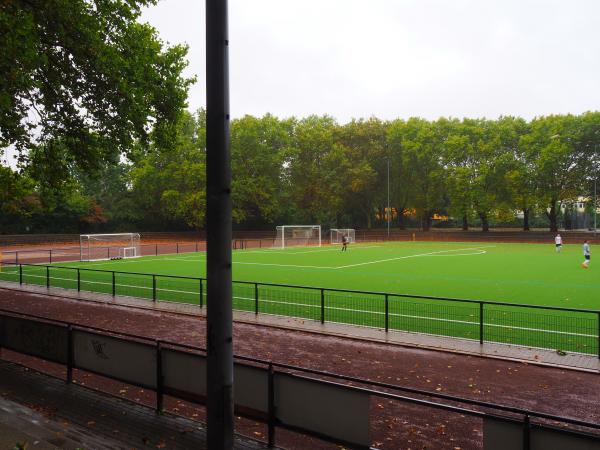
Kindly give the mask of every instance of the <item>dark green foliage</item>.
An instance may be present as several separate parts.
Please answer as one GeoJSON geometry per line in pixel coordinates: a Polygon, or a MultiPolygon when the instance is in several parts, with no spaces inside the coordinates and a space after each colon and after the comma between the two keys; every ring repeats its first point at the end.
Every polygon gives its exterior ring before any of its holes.
{"type": "MultiPolygon", "coordinates": [[[[242,229],[270,229],[281,223],[318,223],[327,227],[369,228],[386,226],[387,182],[387,161],[390,165],[390,199],[393,209],[392,226],[415,227],[447,226],[460,227],[520,226],[524,228],[569,226],[570,204],[593,193],[593,181],[598,169],[600,113],[588,113],[581,116],[553,116],[527,121],[506,116],[497,120],[443,119],[433,122],[415,118],[405,121],[355,120],[342,126],[329,117],[312,116],[302,120],[247,116],[232,121],[233,209],[235,226],[242,229]],[[451,215],[451,221],[438,223],[432,221],[434,214],[451,215]],[[561,212],[559,201],[567,206],[567,215],[561,212]],[[517,211],[523,211],[524,219],[516,219],[517,211]]],[[[1,231],[43,231],[178,230],[203,228],[205,219],[205,112],[195,114],[183,113],[174,126],[175,134],[168,149],[151,139],[148,149],[138,142],[129,149],[129,159],[109,159],[93,172],[82,170],[69,159],[69,151],[60,139],[32,149],[27,169],[20,175],[4,168],[0,177],[3,186],[1,231]]]]}
{"type": "Polygon", "coordinates": [[[114,161],[121,154],[127,154],[132,150],[134,142],[147,143],[151,129],[156,145],[164,147],[171,143],[176,133],[175,126],[185,104],[190,80],[181,76],[187,50],[184,46],[164,47],[152,26],[137,22],[141,7],[154,4],[155,0],[3,0],[0,4],[0,74],[0,147],[12,145],[20,152],[21,164],[25,167],[35,156],[39,171],[59,163],[58,169],[76,166],[85,171],[100,168],[105,161],[114,161]],[[33,156],[28,152],[41,147],[45,150],[33,156]]]}

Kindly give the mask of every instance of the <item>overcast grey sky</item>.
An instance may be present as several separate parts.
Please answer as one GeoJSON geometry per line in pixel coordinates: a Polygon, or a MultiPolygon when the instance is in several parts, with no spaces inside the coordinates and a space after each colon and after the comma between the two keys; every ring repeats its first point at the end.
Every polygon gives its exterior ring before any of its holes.
{"type": "MultiPolygon", "coordinates": [[[[231,102],[233,117],[271,113],[281,117],[330,114],[343,123],[354,117],[405,118],[416,116],[435,119],[441,116],[495,118],[501,115],[517,115],[525,118],[556,113],[579,113],[600,108],[600,0],[230,0],[231,102]]],[[[143,19],[156,27],[165,41],[190,44],[188,74],[198,74],[198,82],[190,91],[189,107],[193,111],[205,104],[204,0],[161,0],[157,5],[144,11],[143,19]]],[[[13,163],[10,148],[0,159],[0,164],[13,163]]]]}
{"type": "MultiPolygon", "coordinates": [[[[353,117],[406,118],[414,115],[436,120],[440,116],[496,118],[501,115],[517,115],[525,118],[556,113],[579,113],[600,108],[600,0],[230,0],[231,102],[233,117],[271,113],[281,117],[330,114],[343,123],[353,117]]],[[[188,74],[198,74],[198,82],[190,91],[189,106],[192,111],[205,104],[204,0],[161,0],[158,5],[144,10],[143,19],[156,27],[164,40],[173,43],[186,43],[190,45],[188,74]]]]}
{"type": "MultiPolygon", "coordinates": [[[[281,117],[329,114],[344,122],[353,117],[406,118],[414,115],[432,119],[442,116],[495,118],[501,115],[517,115],[527,118],[554,113],[579,113],[600,108],[600,0],[230,0],[230,30],[231,104],[234,118],[247,114],[260,115],[269,112],[281,117]]],[[[190,92],[190,110],[205,105],[204,0],[161,0],[158,5],[145,11],[142,18],[157,28],[164,40],[174,43],[185,42],[190,45],[190,73],[198,74],[198,82],[190,92]]]]}

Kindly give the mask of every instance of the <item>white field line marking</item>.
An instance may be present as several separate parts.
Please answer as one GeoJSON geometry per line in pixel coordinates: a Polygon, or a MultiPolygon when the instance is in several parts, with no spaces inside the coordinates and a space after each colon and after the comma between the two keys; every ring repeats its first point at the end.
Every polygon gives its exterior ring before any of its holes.
{"type": "MultiPolygon", "coordinates": [[[[152,255],[144,256],[135,259],[119,260],[119,264],[139,263],[143,263],[151,261],[184,261],[190,258],[198,258],[198,255],[189,255],[188,253],[182,254],[173,253],[173,254],[156,255],[152,255]],[[178,255],[187,255],[177,258],[176,256],[178,255]]],[[[93,266],[93,267],[104,266],[111,266],[115,264],[115,261],[110,261],[104,262],[89,262],[84,265],[78,266],[66,266],[72,268],[82,268],[93,266]]],[[[205,255],[205,252],[198,251],[200,252],[188,252],[191,253],[196,253],[200,255],[205,255]]],[[[196,261],[204,261],[205,259],[193,260],[196,261]]]]}
{"type": "MultiPolygon", "coordinates": [[[[266,263],[250,262],[234,261],[233,264],[255,265],[264,266],[290,267],[301,268],[328,269],[332,269],[332,270],[377,263],[423,256],[467,256],[478,255],[487,253],[487,251],[480,248],[466,248],[464,249],[453,249],[414,255],[405,256],[382,260],[360,263],[352,265],[338,266],[323,266],[301,265],[274,263],[266,263]],[[470,249],[471,253],[450,253],[448,252],[469,251],[470,249]]],[[[205,260],[182,259],[164,259],[170,261],[200,262],[205,260]]],[[[298,252],[290,254],[306,253],[310,253],[308,252],[298,252]]],[[[335,250],[325,250],[328,251],[341,251],[337,249],[335,250]]]]}
{"type": "MultiPolygon", "coordinates": [[[[121,264],[138,263],[142,263],[150,261],[159,261],[166,260],[166,258],[163,258],[162,255],[149,255],[147,256],[143,256],[139,258],[133,259],[117,260],[121,264]]],[[[116,261],[109,261],[105,262],[88,262],[84,265],[78,266],[65,266],[71,268],[79,268],[83,269],[87,267],[93,266],[93,267],[114,265],[116,261]]],[[[170,254],[166,254],[163,256],[167,256],[170,254]]]]}
{"type": "MultiPolygon", "coordinates": [[[[267,248],[259,250],[245,250],[241,249],[233,251],[238,255],[253,254],[271,254],[275,251],[280,251],[287,255],[292,255],[310,253],[331,252],[340,251],[340,249],[338,248],[333,249],[329,248],[324,249],[301,251],[291,251],[295,248],[285,248],[287,249],[276,248],[270,249],[267,248]]],[[[370,248],[380,248],[385,246],[379,245],[364,246],[360,244],[351,244],[351,245],[354,250],[370,248]],[[357,247],[352,246],[353,245],[357,247]]]]}
{"type": "MultiPolygon", "coordinates": [[[[194,251],[190,252],[172,253],[168,253],[156,255],[152,254],[148,255],[143,255],[138,258],[128,258],[119,260],[120,264],[131,263],[141,263],[151,261],[178,260],[193,257],[199,257],[196,255],[205,255],[207,252],[199,250],[198,252],[194,251]],[[164,258],[166,257],[172,257],[170,258],[164,258]]],[[[88,262],[83,266],[71,266],[81,268],[89,266],[98,266],[113,265],[116,261],[99,260],[101,261],[92,261],[88,262]]]]}
{"type": "MultiPolygon", "coordinates": [[[[434,256],[443,253],[462,251],[479,250],[486,248],[496,247],[494,246],[487,246],[485,247],[478,247],[457,249],[445,250],[426,253],[420,254],[410,255],[380,260],[375,261],[371,261],[360,263],[335,267],[333,269],[339,269],[355,267],[366,265],[375,264],[386,262],[419,257],[430,256],[434,256]]],[[[480,254],[482,253],[473,253],[473,255],[480,254]]]]}
{"type": "MultiPolygon", "coordinates": [[[[283,264],[279,263],[268,263],[248,262],[234,261],[233,265],[239,264],[246,265],[271,266],[284,267],[307,268],[326,269],[335,269],[335,267],[316,266],[304,265],[283,264]]],[[[165,261],[174,261],[192,263],[204,262],[206,260],[178,259],[165,259],[165,261]]]]}
{"type": "Polygon", "coordinates": [[[441,254],[429,255],[427,256],[434,257],[444,257],[463,256],[467,256],[478,255],[487,253],[487,251],[485,250],[475,250],[469,253],[447,254],[441,254]]]}
{"type": "MultiPolygon", "coordinates": [[[[234,261],[233,264],[252,265],[303,268],[307,268],[329,270],[333,270],[360,266],[405,259],[417,257],[432,256],[469,256],[483,254],[487,252],[483,248],[490,248],[495,246],[455,249],[451,249],[414,255],[410,255],[374,261],[371,261],[349,265],[339,266],[324,266],[302,265],[274,263],[266,263],[250,262],[234,261]],[[450,253],[459,251],[474,251],[471,253],[464,253],[456,254],[450,253]]],[[[198,255],[193,255],[177,257],[159,257],[154,257],[151,261],[170,261],[195,263],[200,262],[205,262],[205,258],[198,259],[198,255]]],[[[292,255],[303,253],[340,251],[337,249],[332,250],[315,250],[303,252],[293,252],[287,254],[292,255]]],[[[125,261],[126,263],[133,262],[137,263],[141,262],[150,261],[149,256],[143,261],[139,260],[125,261]]],[[[96,266],[113,265],[114,263],[109,262],[105,263],[93,264],[96,266]]],[[[253,251],[249,252],[244,252],[245,254],[252,253],[269,253],[269,251],[253,251]]],[[[354,250],[361,248],[374,248],[383,246],[367,246],[354,248],[354,250]]]]}
{"type": "MultiPolygon", "coordinates": [[[[562,335],[585,337],[597,338],[597,335],[580,333],[566,332],[533,328],[529,327],[522,327],[485,323],[483,326],[501,328],[548,333],[562,335]]],[[[453,323],[479,326],[479,322],[475,322],[451,319],[436,318],[432,317],[393,313],[389,313],[389,316],[418,319],[424,320],[453,323]]],[[[342,311],[347,312],[354,312],[381,315],[385,315],[384,312],[347,308],[329,306],[325,306],[325,309],[342,311]]],[[[260,302],[313,308],[321,308],[321,306],[302,303],[261,299],[260,302]]],[[[188,294],[199,295],[199,292],[194,292],[157,288],[157,291],[175,292],[179,293],[188,294]]],[[[116,284],[115,286],[145,289],[151,290],[151,287],[137,286],[122,284],[116,284]]],[[[81,280],[81,283],[112,285],[112,283],[95,281],[87,281],[81,280]]],[[[255,301],[255,298],[233,296],[233,298],[243,300],[255,301]]],[[[77,281],[71,279],[51,277],[51,279],[71,281],[77,281]]],[[[27,274],[28,276],[42,278],[47,278],[44,276],[27,274]]]]}
{"type": "MultiPolygon", "coordinates": [[[[333,252],[337,252],[341,251],[339,246],[336,245],[337,248],[333,249],[315,250],[292,252],[286,253],[289,255],[303,254],[310,253],[333,252]]],[[[383,247],[379,245],[369,246],[360,246],[352,247],[352,243],[350,245],[353,250],[367,249],[374,248],[380,248],[383,247]]]]}
{"type": "Polygon", "coordinates": [[[166,258],[159,260],[162,261],[168,261],[187,262],[195,262],[193,263],[199,262],[203,262],[207,260],[204,258],[197,259],[193,259],[190,257],[186,258],[166,258]]]}
{"type": "Polygon", "coordinates": [[[300,265],[287,264],[271,263],[264,263],[244,262],[237,261],[232,264],[254,265],[265,266],[287,267],[304,268],[327,269],[336,269],[336,267],[322,266],[300,265]]]}

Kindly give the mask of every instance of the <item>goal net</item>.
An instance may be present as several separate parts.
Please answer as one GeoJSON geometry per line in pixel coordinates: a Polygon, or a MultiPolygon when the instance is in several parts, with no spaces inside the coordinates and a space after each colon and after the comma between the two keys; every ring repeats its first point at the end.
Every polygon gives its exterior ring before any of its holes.
{"type": "Polygon", "coordinates": [[[276,226],[277,235],[274,244],[274,248],[286,248],[292,246],[321,246],[321,229],[320,225],[288,225],[284,226],[276,226]]]}
{"type": "Polygon", "coordinates": [[[91,261],[108,260],[116,258],[133,258],[141,256],[140,241],[140,235],[137,233],[116,233],[114,234],[92,234],[80,235],[80,257],[81,261],[91,261]]]}
{"type": "Polygon", "coordinates": [[[343,236],[346,236],[348,240],[348,243],[352,243],[356,242],[355,237],[355,229],[330,229],[330,244],[337,244],[342,243],[343,236]]]}

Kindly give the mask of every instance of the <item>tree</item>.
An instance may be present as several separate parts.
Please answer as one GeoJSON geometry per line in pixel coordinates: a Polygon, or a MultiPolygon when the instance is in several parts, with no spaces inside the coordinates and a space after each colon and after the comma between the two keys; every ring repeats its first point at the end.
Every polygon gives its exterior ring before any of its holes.
{"type": "Polygon", "coordinates": [[[440,132],[441,128],[435,123],[428,122],[422,119],[412,118],[405,123],[402,141],[405,165],[410,169],[411,177],[404,181],[413,185],[414,195],[411,206],[415,209],[420,219],[422,230],[427,231],[431,228],[432,214],[441,207],[444,188],[444,174],[442,162],[442,154],[443,150],[440,132]]]}
{"type": "Polygon", "coordinates": [[[284,172],[285,188],[288,193],[292,208],[289,219],[300,221],[304,223],[318,223],[322,224],[335,223],[337,213],[340,209],[343,202],[339,173],[341,167],[347,164],[344,160],[344,152],[334,141],[334,129],[337,125],[332,117],[324,116],[310,116],[294,124],[291,145],[285,155],[284,162],[284,172]]]}
{"type": "Polygon", "coordinates": [[[268,114],[261,118],[246,116],[231,123],[232,185],[233,216],[236,223],[251,221],[266,222],[271,223],[281,215],[283,162],[286,150],[290,145],[293,120],[280,121],[275,117],[268,114]]]}
{"type": "Polygon", "coordinates": [[[176,138],[172,149],[166,150],[154,149],[146,154],[136,157],[135,166],[131,173],[133,189],[132,195],[137,206],[143,211],[142,215],[149,223],[160,228],[176,227],[182,222],[189,227],[198,229],[203,227],[206,213],[206,196],[205,185],[206,181],[205,150],[206,141],[205,128],[205,112],[201,110],[196,117],[186,112],[178,123],[176,138]]]}
{"type": "Polygon", "coordinates": [[[483,119],[464,119],[460,124],[456,122],[444,122],[449,130],[445,145],[446,164],[448,171],[447,183],[450,202],[450,210],[462,215],[463,229],[468,229],[468,219],[472,210],[479,217],[483,231],[489,231],[489,222],[493,213],[497,215],[510,209],[510,196],[505,183],[505,177],[511,158],[506,155],[515,147],[518,140],[512,126],[512,118],[502,118],[497,121],[491,121],[483,119]]]}
{"type": "Polygon", "coordinates": [[[536,205],[536,199],[535,194],[537,189],[535,173],[535,157],[523,140],[529,131],[529,125],[522,119],[506,117],[500,120],[500,128],[503,135],[503,145],[505,150],[500,157],[504,170],[505,179],[503,192],[505,200],[511,207],[523,211],[523,231],[530,231],[530,216],[536,205]]]}
{"type": "Polygon", "coordinates": [[[531,123],[531,132],[520,140],[526,147],[535,161],[536,191],[536,200],[545,210],[550,223],[550,231],[558,231],[558,220],[559,202],[573,200],[584,191],[584,181],[590,166],[589,154],[590,149],[582,139],[580,119],[571,115],[565,116],[549,116],[534,119],[531,123]]]}
{"type": "Polygon", "coordinates": [[[469,227],[469,220],[472,214],[474,201],[473,197],[474,169],[475,164],[473,144],[466,132],[467,126],[457,120],[448,121],[448,133],[444,145],[444,163],[447,175],[445,178],[446,189],[446,193],[450,202],[449,209],[452,214],[461,218],[462,224],[462,229],[466,231],[469,227]]]}
{"type": "Polygon", "coordinates": [[[137,139],[146,145],[151,131],[157,147],[167,147],[176,132],[175,126],[185,105],[188,87],[193,80],[182,77],[187,50],[185,46],[164,47],[151,25],[137,23],[142,7],[153,4],[155,0],[7,0],[0,3],[0,73],[0,148],[12,145],[19,151],[21,164],[27,166],[29,150],[59,141],[69,161],[83,171],[96,169],[105,161],[115,160],[116,155],[129,152],[137,139]]]}
{"type": "Polygon", "coordinates": [[[353,211],[359,211],[362,220],[353,220],[352,226],[363,222],[370,230],[376,206],[384,205],[387,158],[386,140],[387,124],[375,118],[367,120],[353,120],[347,124],[336,129],[336,143],[340,146],[343,153],[339,160],[338,175],[339,179],[338,184],[340,192],[344,200],[342,208],[351,217],[353,211]]]}
{"type": "Polygon", "coordinates": [[[0,232],[23,232],[20,226],[27,219],[37,212],[41,210],[41,204],[35,190],[35,183],[30,177],[24,176],[16,172],[9,168],[0,165],[0,232]]]}
{"type": "Polygon", "coordinates": [[[137,228],[137,224],[143,221],[143,211],[137,206],[130,187],[132,165],[131,161],[116,161],[116,162],[104,164],[100,169],[92,173],[74,171],[74,177],[81,186],[82,192],[93,199],[96,213],[101,210],[105,220],[95,222],[102,229],[105,223],[111,230],[126,231],[137,228]]]}
{"type": "Polygon", "coordinates": [[[406,130],[406,123],[402,120],[395,120],[390,123],[387,130],[386,143],[386,149],[389,155],[390,161],[390,190],[391,204],[395,205],[398,216],[398,224],[402,229],[404,226],[404,221],[405,213],[409,212],[409,207],[414,204],[414,200],[415,192],[413,183],[411,182],[412,172],[407,156],[403,147],[404,134],[406,130]]]}

